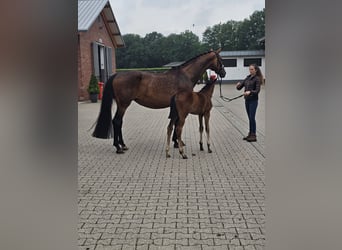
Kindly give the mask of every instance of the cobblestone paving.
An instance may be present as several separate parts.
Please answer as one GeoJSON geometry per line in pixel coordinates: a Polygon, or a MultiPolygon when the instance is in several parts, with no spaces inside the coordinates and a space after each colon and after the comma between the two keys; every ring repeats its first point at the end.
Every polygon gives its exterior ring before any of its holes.
{"type": "MultiPolygon", "coordinates": [[[[120,156],[116,154],[111,140],[104,140],[91,137],[89,129],[96,119],[100,108],[100,103],[79,103],[79,116],[78,185],[79,189],[78,206],[79,211],[78,238],[79,249],[86,250],[142,249],[150,250],[193,249],[210,250],[214,249],[255,250],[263,249],[265,244],[265,214],[264,139],[265,129],[264,88],[262,88],[257,114],[258,142],[249,143],[241,139],[249,131],[243,98],[227,103],[219,99],[219,89],[216,85],[213,99],[214,107],[211,113],[210,127],[213,154],[199,149],[198,117],[191,115],[187,118],[183,134],[186,145],[185,151],[190,159],[183,160],[176,149],[170,148],[171,158],[166,159],[165,155],[167,118],[169,109],[155,110],[146,108],[134,103],[129,107],[124,118],[123,135],[129,150],[120,156]]],[[[232,97],[241,94],[231,85],[227,84],[221,87],[223,94],[232,97]]]]}

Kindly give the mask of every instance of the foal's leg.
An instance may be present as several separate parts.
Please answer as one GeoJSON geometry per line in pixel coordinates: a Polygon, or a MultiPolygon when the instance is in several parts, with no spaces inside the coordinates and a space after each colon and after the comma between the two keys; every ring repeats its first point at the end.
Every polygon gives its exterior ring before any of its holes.
{"type": "MultiPolygon", "coordinates": [[[[176,129],[178,119],[175,123],[172,137],[172,141],[174,142],[174,148],[179,148],[179,144],[177,140],[177,136],[176,129]]],[[[182,146],[186,146],[184,142],[185,141],[181,141],[181,143],[184,145],[182,146]]]]}
{"type": "Polygon", "coordinates": [[[177,140],[177,135],[176,131],[177,121],[175,121],[173,133],[172,138],[173,143],[174,141],[174,148],[178,148],[179,146],[177,140]]]}
{"type": "Polygon", "coordinates": [[[184,125],[185,121],[185,119],[179,119],[176,127],[177,138],[179,146],[179,153],[182,155],[183,159],[187,159],[188,157],[185,155],[184,150],[184,146],[181,139],[182,129],[184,125]]]}
{"type": "Polygon", "coordinates": [[[206,112],[208,113],[204,114],[205,123],[205,127],[207,138],[207,142],[208,152],[211,153],[212,153],[212,150],[210,148],[210,139],[209,128],[209,124],[210,112],[206,112]]]}
{"type": "Polygon", "coordinates": [[[171,157],[169,153],[170,145],[170,139],[173,127],[173,122],[174,121],[170,120],[169,125],[167,127],[167,140],[166,155],[167,158],[171,157]]]}
{"type": "Polygon", "coordinates": [[[200,139],[200,143],[199,141],[200,146],[200,150],[202,151],[204,150],[203,147],[203,115],[198,115],[199,121],[199,125],[200,139]]]}

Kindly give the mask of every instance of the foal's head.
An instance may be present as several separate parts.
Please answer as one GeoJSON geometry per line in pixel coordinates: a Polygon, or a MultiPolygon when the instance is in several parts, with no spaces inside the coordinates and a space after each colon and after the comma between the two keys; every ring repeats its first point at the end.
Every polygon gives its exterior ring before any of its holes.
{"type": "Polygon", "coordinates": [[[217,79],[216,75],[211,75],[210,78],[205,85],[199,92],[206,95],[210,98],[212,97],[213,92],[217,79]]]}

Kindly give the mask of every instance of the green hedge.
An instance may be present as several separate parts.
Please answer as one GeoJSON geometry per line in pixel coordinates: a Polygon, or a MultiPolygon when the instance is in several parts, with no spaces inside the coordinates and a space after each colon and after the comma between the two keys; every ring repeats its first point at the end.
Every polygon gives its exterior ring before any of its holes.
{"type": "Polygon", "coordinates": [[[134,68],[122,69],[118,69],[115,71],[120,72],[136,71],[140,71],[157,72],[162,72],[166,71],[170,69],[170,67],[163,67],[161,68],[134,68]]]}
{"type": "MultiPolygon", "coordinates": [[[[162,67],[160,68],[134,68],[122,69],[118,69],[115,71],[120,72],[138,71],[146,71],[154,73],[161,73],[166,71],[172,68],[170,67],[162,67]]],[[[208,81],[208,77],[206,72],[205,72],[202,77],[199,81],[200,83],[204,83],[208,81]]]]}

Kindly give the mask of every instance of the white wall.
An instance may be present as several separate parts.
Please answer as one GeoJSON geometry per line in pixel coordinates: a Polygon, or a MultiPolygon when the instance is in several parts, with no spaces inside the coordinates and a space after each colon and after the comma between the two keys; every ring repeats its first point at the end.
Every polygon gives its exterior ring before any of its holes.
{"type": "MultiPolygon", "coordinates": [[[[244,58],[248,58],[246,57],[232,57],[223,59],[237,59],[237,66],[235,67],[225,67],[226,75],[223,79],[224,80],[238,80],[245,79],[248,74],[249,76],[249,67],[244,67],[243,64],[244,58]]],[[[260,69],[266,79],[265,72],[265,57],[261,57],[262,59],[260,69]]]]}

